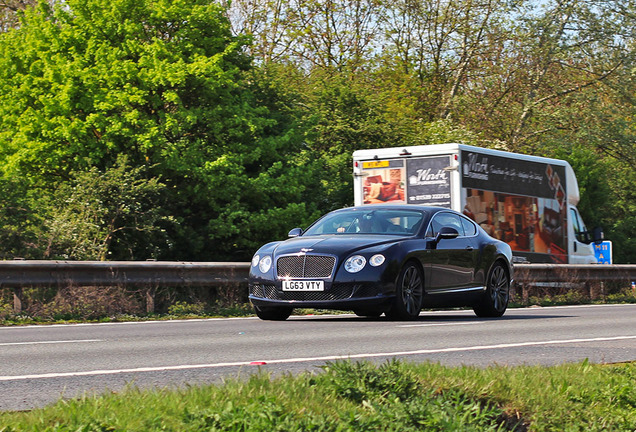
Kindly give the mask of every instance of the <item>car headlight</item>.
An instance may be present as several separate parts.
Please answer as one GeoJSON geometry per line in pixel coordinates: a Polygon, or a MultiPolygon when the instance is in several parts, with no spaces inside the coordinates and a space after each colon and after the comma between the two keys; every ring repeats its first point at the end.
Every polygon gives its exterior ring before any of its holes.
{"type": "Polygon", "coordinates": [[[356,273],[362,270],[366,264],[366,260],[363,256],[359,255],[353,255],[346,260],[344,266],[345,270],[351,273],[356,273]]]}
{"type": "Polygon", "coordinates": [[[251,263],[252,267],[256,267],[259,263],[260,258],[259,255],[255,255],[252,260],[251,263]]]}
{"type": "Polygon", "coordinates": [[[385,262],[385,258],[384,255],[379,254],[375,254],[377,255],[374,255],[370,258],[369,263],[372,266],[377,267],[381,265],[385,262]]]}
{"type": "Polygon", "coordinates": [[[272,260],[271,256],[268,255],[261,258],[259,264],[259,270],[263,273],[267,273],[271,268],[272,264],[272,260]]]}

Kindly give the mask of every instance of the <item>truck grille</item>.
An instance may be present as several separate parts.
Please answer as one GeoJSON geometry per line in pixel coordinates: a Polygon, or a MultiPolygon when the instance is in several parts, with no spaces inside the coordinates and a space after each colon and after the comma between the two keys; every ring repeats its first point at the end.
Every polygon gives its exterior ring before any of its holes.
{"type": "Polygon", "coordinates": [[[277,273],[279,277],[294,278],[327,278],[332,275],[336,260],[334,256],[308,255],[285,256],[278,259],[277,264],[277,273]]]}

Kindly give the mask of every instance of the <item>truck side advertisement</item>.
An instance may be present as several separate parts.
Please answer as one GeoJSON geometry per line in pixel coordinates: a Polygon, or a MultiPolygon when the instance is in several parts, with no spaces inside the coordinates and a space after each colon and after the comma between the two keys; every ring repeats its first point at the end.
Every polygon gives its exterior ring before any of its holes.
{"type": "MultiPolygon", "coordinates": [[[[568,263],[566,222],[567,212],[566,180],[565,167],[462,150],[461,155],[461,173],[463,213],[470,217],[492,236],[508,243],[515,252],[525,252],[519,255],[543,254],[546,261],[568,263]]],[[[538,260],[536,255],[532,261],[538,260]]]]}
{"type": "Polygon", "coordinates": [[[432,157],[426,157],[363,162],[362,169],[365,174],[363,184],[363,204],[382,203],[403,203],[436,206],[451,208],[451,181],[449,173],[446,169],[450,164],[450,156],[436,156],[432,157]]]}

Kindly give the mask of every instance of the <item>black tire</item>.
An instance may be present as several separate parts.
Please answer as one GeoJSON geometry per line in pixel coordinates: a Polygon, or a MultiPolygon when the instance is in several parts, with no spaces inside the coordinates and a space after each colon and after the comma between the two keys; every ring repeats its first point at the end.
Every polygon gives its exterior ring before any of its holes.
{"type": "Polygon", "coordinates": [[[371,318],[378,318],[383,314],[382,310],[365,309],[363,310],[353,310],[354,314],[360,317],[371,318]]]}
{"type": "Polygon", "coordinates": [[[508,306],[510,291],[510,280],[506,269],[503,264],[497,261],[490,272],[487,281],[487,287],[485,295],[481,301],[473,306],[473,310],[478,317],[502,317],[508,306]]]}
{"type": "Polygon", "coordinates": [[[414,320],[419,316],[422,306],[424,291],[424,281],[421,269],[415,262],[407,262],[401,271],[397,280],[396,289],[396,295],[393,303],[390,308],[386,313],[387,318],[395,320],[414,320]]]}
{"type": "Polygon", "coordinates": [[[264,307],[254,306],[254,309],[258,317],[263,320],[284,321],[290,316],[293,310],[292,308],[282,307],[264,307]]]}

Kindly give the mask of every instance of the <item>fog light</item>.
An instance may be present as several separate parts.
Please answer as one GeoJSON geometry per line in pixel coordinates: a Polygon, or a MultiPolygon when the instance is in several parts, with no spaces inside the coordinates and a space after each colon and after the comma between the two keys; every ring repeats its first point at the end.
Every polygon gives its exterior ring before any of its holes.
{"type": "Polygon", "coordinates": [[[376,267],[381,265],[385,262],[385,258],[384,256],[380,254],[375,254],[377,255],[374,255],[370,258],[369,263],[372,266],[376,267]]]}

